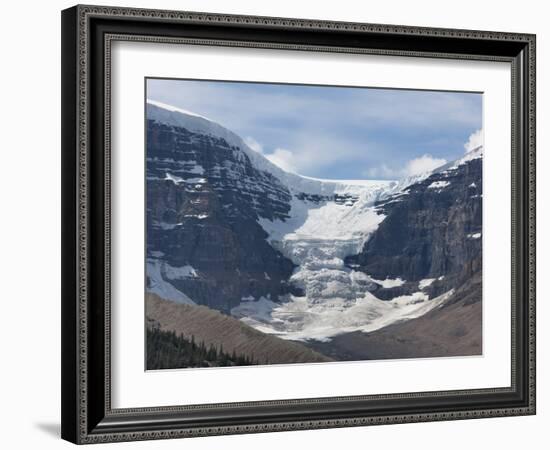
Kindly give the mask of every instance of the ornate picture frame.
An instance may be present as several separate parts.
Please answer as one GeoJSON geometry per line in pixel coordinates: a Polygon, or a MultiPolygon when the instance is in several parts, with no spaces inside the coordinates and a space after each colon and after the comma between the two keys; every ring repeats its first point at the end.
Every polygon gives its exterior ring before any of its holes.
{"type": "Polygon", "coordinates": [[[62,437],[77,444],[339,427],[463,419],[535,414],[535,35],[524,34],[295,19],[228,15],[78,5],[62,12],[62,437]],[[128,408],[113,408],[111,335],[116,324],[111,322],[111,182],[114,175],[111,171],[111,50],[113,42],[170,44],[286,50],[445,59],[507,62],[511,67],[511,206],[512,251],[511,316],[511,385],[486,388],[270,400],[128,408]]]}

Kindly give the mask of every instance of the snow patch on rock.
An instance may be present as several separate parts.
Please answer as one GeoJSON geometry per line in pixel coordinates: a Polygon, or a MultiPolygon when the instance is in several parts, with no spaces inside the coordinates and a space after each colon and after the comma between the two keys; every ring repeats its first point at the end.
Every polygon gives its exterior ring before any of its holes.
{"type": "Polygon", "coordinates": [[[390,288],[402,286],[405,282],[405,280],[400,279],[402,278],[392,279],[388,278],[384,280],[379,280],[372,278],[373,279],[371,280],[380,285],[384,288],[390,288]]]}
{"type": "Polygon", "coordinates": [[[166,263],[164,263],[163,266],[164,271],[164,275],[167,279],[172,280],[190,278],[196,278],[199,276],[197,270],[193,268],[193,267],[189,265],[185,265],[181,267],[173,267],[166,263]]]}
{"type": "Polygon", "coordinates": [[[428,278],[426,279],[420,280],[418,284],[418,288],[422,290],[425,288],[430,286],[436,279],[434,278],[428,278]]]}
{"type": "Polygon", "coordinates": [[[177,270],[158,260],[150,258],[147,261],[147,291],[156,294],[161,298],[183,304],[195,304],[189,297],[179,290],[168,281],[170,279],[167,273],[167,266],[169,274],[174,275],[173,269],[177,272],[177,270]]]}
{"type": "Polygon", "coordinates": [[[446,181],[433,181],[428,187],[428,189],[441,189],[446,187],[450,185],[450,182],[446,181]]]}

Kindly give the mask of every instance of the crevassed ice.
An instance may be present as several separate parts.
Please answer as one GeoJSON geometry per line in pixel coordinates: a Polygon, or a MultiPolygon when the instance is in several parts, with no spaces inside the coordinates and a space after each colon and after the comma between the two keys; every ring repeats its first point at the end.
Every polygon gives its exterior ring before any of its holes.
{"type": "Polygon", "coordinates": [[[277,335],[285,339],[302,340],[314,339],[325,340],[342,333],[356,331],[370,332],[397,321],[417,317],[438,306],[449,294],[430,300],[427,294],[420,291],[407,296],[397,297],[390,301],[384,301],[377,298],[371,293],[373,282],[387,288],[402,286],[406,280],[398,279],[378,280],[344,265],[344,258],[361,250],[366,241],[384,219],[384,215],[377,212],[373,206],[378,194],[373,187],[364,186],[354,206],[340,205],[330,201],[317,203],[293,198],[291,204],[290,219],[272,221],[260,218],[260,223],[269,234],[269,242],[298,265],[290,280],[305,291],[303,298],[289,295],[280,303],[264,297],[252,301],[248,298],[230,312],[249,325],[263,332],[277,335]]]}
{"type": "Polygon", "coordinates": [[[333,297],[329,301],[311,304],[306,297],[296,297],[285,303],[279,304],[263,297],[256,301],[243,303],[232,310],[233,314],[249,325],[263,332],[276,335],[284,339],[301,340],[315,339],[325,341],[338,334],[356,331],[371,332],[396,322],[416,318],[441,305],[453,294],[455,290],[450,290],[442,295],[430,300],[426,294],[419,292],[410,295],[398,297],[390,301],[381,301],[368,292],[350,302],[343,298],[333,297]]]}

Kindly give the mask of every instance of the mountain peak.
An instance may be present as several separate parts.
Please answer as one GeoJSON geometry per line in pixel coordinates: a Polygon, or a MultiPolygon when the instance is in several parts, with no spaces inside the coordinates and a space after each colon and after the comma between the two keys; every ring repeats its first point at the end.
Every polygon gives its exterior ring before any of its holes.
{"type": "Polygon", "coordinates": [[[211,119],[196,113],[171,105],[158,101],[150,99],[147,99],[147,103],[162,109],[190,116],[198,117],[206,120],[211,121],[211,119]]]}
{"type": "Polygon", "coordinates": [[[162,123],[172,126],[184,128],[191,132],[224,139],[231,146],[236,147],[243,152],[257,169],[270,173],[297,192],[325,195],[330,195],[336,192],[349,191],[363,191],[367,187],[373,188],[391,185],[392,181],[368,180],[355,181],[321,180],[287,172],[267,159],[264,155],[250,148],[241,137],[223,126],[205,117],[184,109],[148,99],[147,104],[147,118],[162,123]]]}
{"type": "Polygon", "coordinates": [[[231,131],[216,122],[198,114],[181,108],[148,99],[147,102],[147,118],[162,123],[173,126],[184,128],[191,132],[202,134],[224,139],[231,146],[243,147],[245,145],[241,138],[231,131]]]}

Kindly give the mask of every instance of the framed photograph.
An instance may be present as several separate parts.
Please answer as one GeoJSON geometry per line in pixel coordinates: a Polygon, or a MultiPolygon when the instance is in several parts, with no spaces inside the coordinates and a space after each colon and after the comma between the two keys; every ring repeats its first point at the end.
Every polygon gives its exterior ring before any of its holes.
{"type": "Polygon", "coordinates": [[[535,414],[535,35],[91,6],[76,6],[62,12],[62,246],[62,437],[76,444],[535,414]]]}

